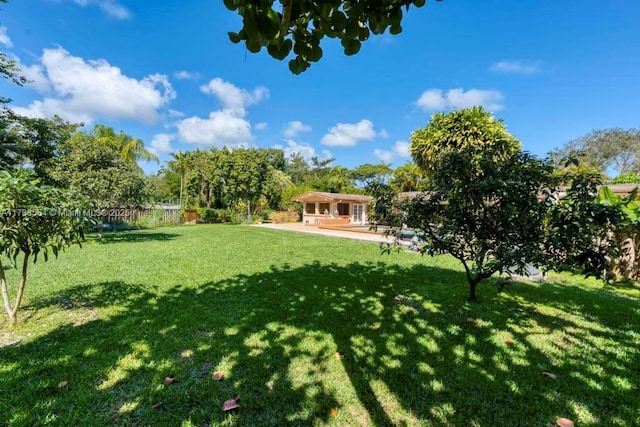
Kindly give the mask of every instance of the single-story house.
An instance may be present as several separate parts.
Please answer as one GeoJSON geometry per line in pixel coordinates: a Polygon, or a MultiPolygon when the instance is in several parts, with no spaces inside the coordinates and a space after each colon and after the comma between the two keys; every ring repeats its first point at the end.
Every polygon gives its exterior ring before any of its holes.
{"type": "Polygon", "coordinates": [[[319,225],[348,223],[363,224],[367,222],[367,212],[370,204],[373,198],[370,196],[349,194],[318,192],[306,192],[292,199],[303,204],[303,223],[306,225],[319,225]]]}

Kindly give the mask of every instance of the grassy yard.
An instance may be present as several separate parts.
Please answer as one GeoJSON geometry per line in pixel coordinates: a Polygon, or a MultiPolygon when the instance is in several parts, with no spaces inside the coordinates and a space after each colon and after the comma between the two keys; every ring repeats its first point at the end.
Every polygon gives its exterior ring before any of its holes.
{"type": "MultiPolygon", "coordinates": [[[[497,280],[479,285],[480,303],[466,303],[466,281],[458,265],[447,256],[433,259],[410,253],[380,254],[378,245],[241,226],[204,225],[110,235],[60,255],[60,259],[32,266],[21,323],[12,329],[3,324],[0,330],[0,424],[17,425],[262,425],[374,425],[551,426],[557,417],[568,417],[579,425],[640,425],[640,301],[632,296],[621,294],[594,282],[562,275],[544,284],[514,282],[498,292],[497,280]],[[223,413],[223,402],[239,394],[239,410],[223,413]],[[211,378],[215,370],[225,374],[219,382],[211,378]]],[[[16,271],[7,271],[12,281],[16,271]]]]}

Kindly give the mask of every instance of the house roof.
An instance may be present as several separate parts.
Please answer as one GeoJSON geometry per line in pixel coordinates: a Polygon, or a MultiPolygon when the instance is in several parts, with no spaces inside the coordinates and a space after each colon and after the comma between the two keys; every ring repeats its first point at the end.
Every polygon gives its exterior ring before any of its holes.
{"type": "Polygon", "coordinates": [[[370,196],[350,194],[337,193],[319,192],[307,192],[293,198],[294,201],[301,202],[312,201],[325,202],[352,202],[367,203],[374,199],[370,196]]]}

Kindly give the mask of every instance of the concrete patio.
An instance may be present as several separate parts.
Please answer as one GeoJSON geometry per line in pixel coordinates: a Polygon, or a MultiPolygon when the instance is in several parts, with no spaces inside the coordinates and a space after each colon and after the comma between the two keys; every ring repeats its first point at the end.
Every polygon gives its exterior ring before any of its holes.
{"type": "Polygon", "coordinates": [[[255,224],[251,226],[282,230],[294,232],[319,235],[356,240],[373,242],[378,243],[392,242],[392,240],[381,234],[355,232],[351,231],[344,231],[332,229],[325,229],[312,225],[305,225],[301,223],[281,223],[279,224],[267,223],[255,224]]]}

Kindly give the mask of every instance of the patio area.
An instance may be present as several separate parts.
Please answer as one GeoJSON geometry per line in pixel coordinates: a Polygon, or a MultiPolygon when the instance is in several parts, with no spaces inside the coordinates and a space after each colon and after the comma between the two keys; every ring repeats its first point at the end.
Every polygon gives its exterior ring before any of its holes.
{"type": "Polygon", "coordinates": [[[279,224],[267,223],[255,224],[251,226],[276,229],[294,232],[321,235],[325,236],[372,242],[381,243],[391,242],[393,241],[382,234],[366,233],[343,230],[321,228],[317,226],[310,225],[306,225],[302,223],[281,223],[279,224]]]}

